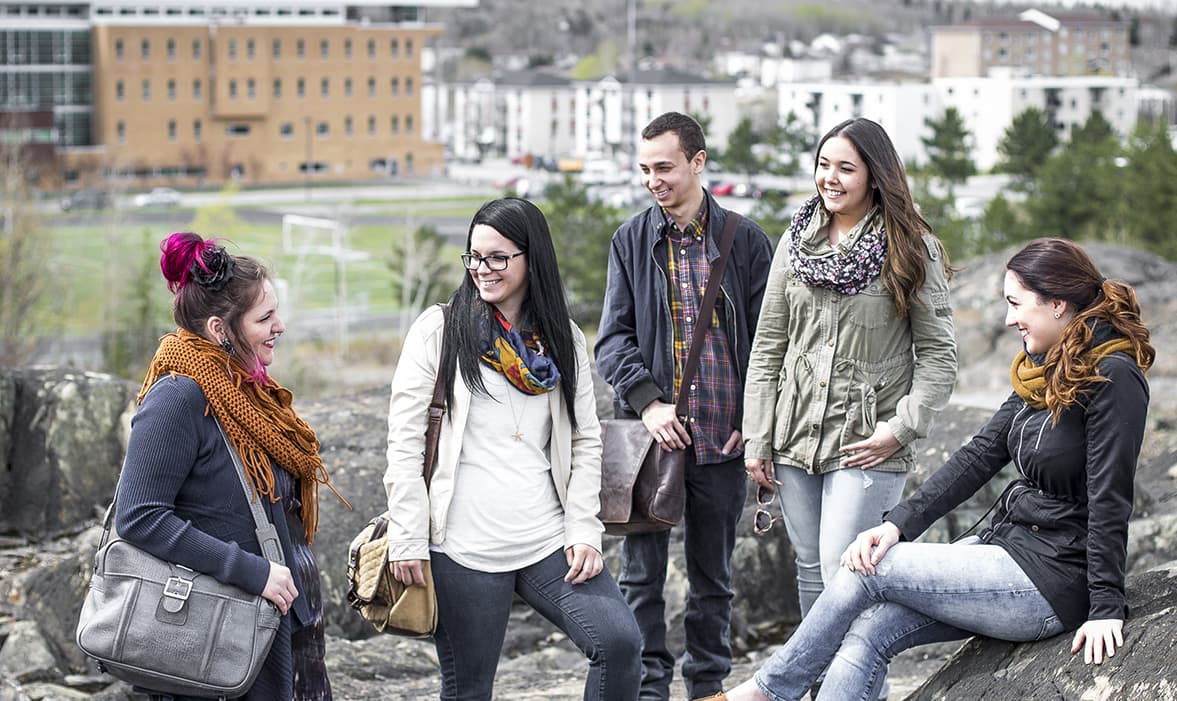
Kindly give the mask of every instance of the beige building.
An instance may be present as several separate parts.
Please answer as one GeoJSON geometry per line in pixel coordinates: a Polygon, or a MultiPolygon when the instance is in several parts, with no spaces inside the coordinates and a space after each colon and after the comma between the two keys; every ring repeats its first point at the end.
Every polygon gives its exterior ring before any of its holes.
{"type": "MultiPolygon", "coordinates": [[[[85,184],[115,178],[134,188],[157,184],[284,183],[371,179],[438,172],[443,168],[442,144],[426,141],[421,134],[421,48],[443,28],[424,19],[427,6],[474,6],[477,0],[415,0],[410,6],[368,1],[280,0],[276,2],[154,0],[150,2],[108,1],[74,4],[69,15],[60,13],[61,3],[0,3],[0,47],[53,42],[55,33],[88,34],[88,60],[92,84],[91,104],[52,105],[55,112],[87,114],[88,129],[73,129],[69,140],[59,139],[57,153],[65,183],[85,184]]],[[[36,102],[42,92],[32,87],[29,102],[36,102]]]]}
{"type": "Polygon", "coordinates": [[[1011,69],[1026,75],[1057,76],[1102,75],[1129,75],[1128,22],[1106,18],[1094,12],[1063,12],[1047,14],[1037,10],[1026,10],[1016,17],[979,19],[966,24],[932,27],[932,77],[985,77],[992,68],[1011,69]]]}

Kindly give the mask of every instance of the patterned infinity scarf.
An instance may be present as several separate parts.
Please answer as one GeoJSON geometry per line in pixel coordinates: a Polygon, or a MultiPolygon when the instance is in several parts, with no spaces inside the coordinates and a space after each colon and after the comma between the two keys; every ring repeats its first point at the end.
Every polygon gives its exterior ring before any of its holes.
{"type": "Polygon", "coordinates": [[[271,458],[299,481],[301,514],[308,543],[312,543],[318,520],[318,485],[326,484],[343,503],[348,504],[331,484],[319,454],[320,445],[315,433],[295,412],[292,406],[292,393],[268,377],[260,384],[245,380],[249,372],[237,358],[226,353],[220,346],[186,330],[180,329],[162,337],[160,345],[152,360],[137,399],[140,403],[153,384],[164,375],[180,375],[191,378],[199,384],[207,400],[206,415],[210,409],[223,426],[231,444],[238,451],[257,496],[276,500],[271,458]]]}
{"type": "MultiPolygon", "coordinates": [[[[1047,407],[1046,394],[1045,366],[1035,364],[1031,357],[1023,350],[1015,358],[1011,366],[1010,377],[1014,391],[1032,408],[1039,410],[1047,407]]],[[[1088,351],[1086,355],[1093,366],[1111,353],[1122,351],[1132,354],[1134,350],[1132,343],[1126,338],[1118,338],[1101,344],[1088,351]]]]}
{"type": "MultiPolygon", "coordinates": [[[[815,195],[805,202],[794,216],[790,227],[786,234],[789,257],[796,275],[807,285],[830,289],[845,295],[857,295],[880,275],[886,255],[886,237],[882,225],[877,229],[870,227],[835,247],[833,252],[814,255],[807,250],[806,241],[827,223],[827,217],[818,211],[821,195],[815,195]]],[[[864,222],[873,216],[869,212],[864,222]]]]}
{"type": "Polygon", "coordinates": [[[545,393],[555,388],[561,378],[558,368],[545,353],[542,341],[537,334],[512,326],[496,309],[493,322],[489,318],[484,326],[483,338],[481,343],[482,361],[501,374],[517,389],[525,394],[534,395],[545,393]]]}

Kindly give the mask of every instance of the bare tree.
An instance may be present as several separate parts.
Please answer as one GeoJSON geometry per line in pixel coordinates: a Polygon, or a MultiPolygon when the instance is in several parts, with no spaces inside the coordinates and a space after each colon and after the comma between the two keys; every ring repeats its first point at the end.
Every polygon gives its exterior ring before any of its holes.
{"type": "Polygon", "coordinates": [[[401,305],[401,316],[400,327],[403,333],[427,305],[444,300],[460,281],[460,269],[456,255],[446,256],[444,239],[432,225],[424,225],[417,227],[407,227],[398,239],[394,239],[392,254],[386,261],[393,277],[394,296],[399,297],[401,305]]]}
{"type": "Polygon", "coordinates": [[[27,150],[16,144],[0,144],[0,366],[13,366],[27,361],[33,352],[36,340],[33,333],[36,329],[41,298],[45,291],[46,265],[46,238],[40,231],[41,224],[32,199],[27,175],[33,172],[27,150]]]}

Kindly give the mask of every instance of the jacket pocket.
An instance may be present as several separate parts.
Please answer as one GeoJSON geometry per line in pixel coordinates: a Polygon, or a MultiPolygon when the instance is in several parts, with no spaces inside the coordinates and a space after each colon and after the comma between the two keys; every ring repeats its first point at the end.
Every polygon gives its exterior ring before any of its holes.
{"type": "Polygon", "coordinates": [[[896,320],[895,308],[893,298],[880,279],[876,279],[858,294],[849,297],[845,300],[849,308],[848,319],[849,323],[856,327],[866,329],[874,329],[894,324],[896,320]]]}
{"type": "Polygon", "coordinates": [[[850,385],[846,401],[847,412],[840,443],[840,447],[856,442],[873,434],[877,424],[877,393],[875,388],[867,383],[859,382],[854,382],[850,385]]]}
{"type": "Polygon", "coordinates": [[[796,396],[795,381],[787,367],[783,365],[778,375],[775,409],[775,424],[773,428],[773,446],[776,451],[783,451],[785,447],[791,443],[789,434],[793,421],[792,413],[796,404],[796,396]]]}

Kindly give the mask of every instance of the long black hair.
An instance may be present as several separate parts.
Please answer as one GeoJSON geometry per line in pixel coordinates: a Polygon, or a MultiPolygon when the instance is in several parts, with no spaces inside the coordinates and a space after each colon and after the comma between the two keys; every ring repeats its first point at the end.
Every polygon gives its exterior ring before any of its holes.
{"type": "MultiPolygon", "coordinates": [[[[518,326],[535,332],[543,339],[547,353],[560,372],[560,387],[572,424],[576,426],[575,404],[578,364],[564,290],[548,223],[538,207],[524,199],[509,197],[486,202],[473,216],[466,239],[466,252],[470,250],[472,232],[477,225],[487,225],[517,245],[526,255],[528,291],[522,303],[518,326]]],[[[446,349],[441,368],[447,392],[447,403],[452,406],[454,382],[459,368],[463,380],[472,393],[489,396],[481,377],[480,367],[481,343],[486,325],[492,318],[492,308],[482,300],[472,276],[468,273],[451,298],[451,306],[444,332],[446,349]]],[[[517,258],[510,265],[518,265],[517,258]]]]}

